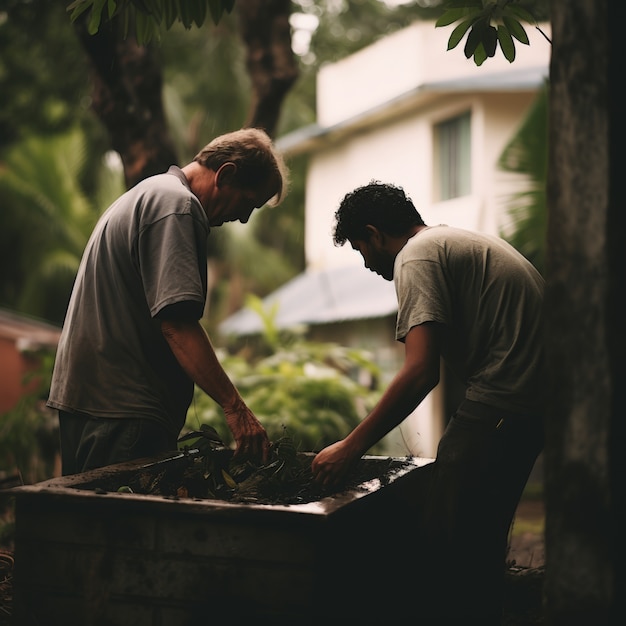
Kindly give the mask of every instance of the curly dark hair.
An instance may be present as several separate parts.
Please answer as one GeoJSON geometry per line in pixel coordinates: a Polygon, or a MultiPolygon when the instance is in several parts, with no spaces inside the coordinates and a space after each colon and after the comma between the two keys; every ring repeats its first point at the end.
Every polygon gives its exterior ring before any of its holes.
{"type": "Polygon", "coordinates": [[[413,203],[401,187],[373,180],[366,184],[345,195],[335,214],[336,223],[333,235],[334,245],[343,246],[347,240],[357,240],[368,241],[369,235],[366,226],[371,224],[383,232],[392,236],[399,236],[407,232],[411,227],[424,224],[423,220],[413,203]]]}

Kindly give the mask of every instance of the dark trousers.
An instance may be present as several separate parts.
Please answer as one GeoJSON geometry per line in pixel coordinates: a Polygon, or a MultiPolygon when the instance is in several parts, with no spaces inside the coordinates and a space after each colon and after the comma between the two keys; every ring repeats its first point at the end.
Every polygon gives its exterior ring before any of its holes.
{"type": "Polygon", "coordinates": [[[63,475],[74,474],[104,466],[152,456],[177,449],[177,435],[172,433],[164,426],[154,421],[136,418],[99,418],[84,414],[77,414],[59,411],[60,443],[63,475]]]}
{"type": "Polygon", "coordinates": [[[433,624],[458,624],[470,618],[483,625],[500,625],[502,616],[502,597],[509,530],[520,498],[536,460],[543,448],[543,424],[540,418],[509,415],[478,403],[464,402],[452,418],[440,442],[432,471],[432,481],[425,505],[423,566],[427,564],[427,612],[431,614],[433,624]]]}

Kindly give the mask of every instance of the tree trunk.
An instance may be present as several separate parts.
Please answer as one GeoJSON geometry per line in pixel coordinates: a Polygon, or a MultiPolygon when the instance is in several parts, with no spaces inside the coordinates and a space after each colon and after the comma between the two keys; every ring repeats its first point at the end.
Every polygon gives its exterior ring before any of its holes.
{"type": "Polygon", "coordinates": [[[574,3],[552,5],[552,37],[548,198],[549,208],[546,309],[548,363],[551,389],[546,433],[545,471],[546,485],[546,614],[550,625],[605,624],[626,623],[624,576],[624,539],[626,531],[624,508],[625,453],[626,449],[624,405],[620,395],[626,381],[625,307],[623,303],[626,206],[623,175],[618,169],[618,149],[622,150],[626,139],[623,126],[624,97],[621,91],[621,60],[623,56],[623,37],[617,32],[623,22],[610,12],[619,10],[608,0],[579,0],[574,3]]]}
{"type": "Polygon", "coordinates": [[[120,21],[103,21],[98,34],[92,35],[88,34],[84,20],[78,20],[76,26],[78,37],[91,63],[93,78],[93,98],[92,107],[108,131],[112,146],[120,155],[123,163],[126,184],[129,188],[148,176],[164,172],[171,165],[177,163],[176,151],[167,128],[162,98],[162,70],[151,46],[139,46],[133,37],[124,38],[120,21]]]}
{"type": "Polygon", "coordinates": [[[291,47],[291,34],[289,20],[291,12],[291,0],[238,0],[235,6],[238,11],[240,33],[246,48],[246,66],[252,83],[253,95],[250,112],[245,126],[263,128],[271,137],[275,136],[283,100],[298,77],[299,73],[298,65],[291,47]]]}

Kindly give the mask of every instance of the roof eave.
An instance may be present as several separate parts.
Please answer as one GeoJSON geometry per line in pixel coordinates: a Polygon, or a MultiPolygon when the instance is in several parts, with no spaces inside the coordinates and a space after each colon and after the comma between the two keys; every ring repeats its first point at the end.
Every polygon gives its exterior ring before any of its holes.
{"type": "Polygon", "coordinates": [[[548,67],[537,67],[514,72],[508,72],[504,74],[494,74],[481,78],[456,79],[422,84],[379,105],[330,126],[321,126],[316,123],[298,129],[279,138],[276,142],[277,147],[285,156],[292,157],[317,151],[344,140],[348,137],[427,105],[446,94],[452,93],[456,94],[530,92],[537,91],[548,78],[548,67]]]}

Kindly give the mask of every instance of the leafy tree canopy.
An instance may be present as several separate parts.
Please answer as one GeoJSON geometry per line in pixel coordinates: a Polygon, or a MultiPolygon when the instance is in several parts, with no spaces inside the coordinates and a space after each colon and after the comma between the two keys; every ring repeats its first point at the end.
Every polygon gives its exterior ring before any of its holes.
{"type": "Polygon", "coordinates": [[[20,0],[4,0],[0,9],[0,92],[2,96],[2,105],[0,109],[0,149],[19,140],[22,136],[37,134],[47,135],[64,131],[75,124],[88,124],[87,118],[91,118],[90,105],[90,85],[87,79],[87,62],[83,55],[77,53],[77,43],[66,13],[59,4],[45,0],[34,0],[27,2],[20,0]]]}
{"type": "Polygon", "coordinates": [[[448,41],[448,50],[455,49],[467,34],[463,51],[467,59],[473,57],[475,65],[481,65],[489,58],[495,56],[499,44],[505,59],[511,63],[515,60],[515,41],[526,45],[530,43],[522,22],[537,25],[537,18],[519,2],[512,0],[497,0],[493,2],[483,2],[483,0],[451,0],[445,3],[445,12],[436,22],[435,27],[446,26],[458,22],[448,41]]]}
{"type": "Polygon", "coordinates": [[[216,25],[225,12],[231,13],[236,0],[76,0],[66,7],[71,13],[71,20],[74,21],[84,14],[88,14],[88,32],[93,35],[99,31],[102,21],[121,16],[124,22],[124,31],[127,36],[134,26],[134,34],[139,44],[143,45],[159,37],[162,26],[168,31],[176,22],[182,23],[187,30],[194,26],[201,27],[209,16],[216,25]]]}
{"type": "Polygon", "coordinates": [[[445,13],[436,21],[436,27],[444,27],[459,22],[452,32],[448,41],[448,50],[455,48],[466,37],[464,49],[465,58],[473,58],[478,67],[487,59],[495,56],[498,44],[505,58],[511,63],[515,60],[516,52],[515,41],[529,46],[529,40],[522,21],[537,26],[537,16],[533,11],[523,7],[523,3],[512,0],[497,0],[493,1],[475,0],[449,0],[445,5],[445,13]]]}

